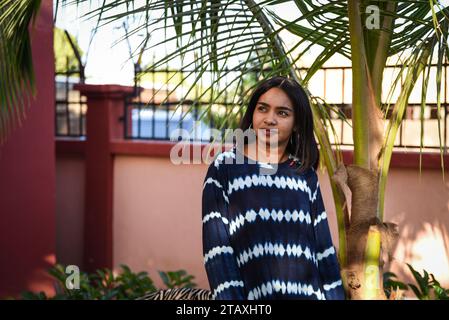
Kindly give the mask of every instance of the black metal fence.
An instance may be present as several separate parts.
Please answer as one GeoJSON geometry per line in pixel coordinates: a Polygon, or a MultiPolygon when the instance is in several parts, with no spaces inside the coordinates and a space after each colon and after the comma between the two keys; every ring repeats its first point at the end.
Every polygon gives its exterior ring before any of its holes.
{"type": "Polygon", "coordinates": [[[86,113],[87,109],[86,98],[80,95],[80,92],[73,88],[75,84],[85,82],[84,66],[81,60],[81,54],[77,46],[68,32],[64,30],[63,38],[58,38],[63,48],[59,48],[68,54],[64,58],[57,56],[56,60],[55,89],[55,135],[58,137],[72,137],[83,138],[86,134],[86,113]],[[57,63],[60,58],[61,64],[57,63]],[[70,56],[69,52],[73,53],[70,56]]]}
{"type": "MultiPolygon", "coordinates": [[[[442,65],[441,94],[441,101],[439,111],[436,99],[436,94],[433,94],[431,84],[435,82],[435,78],[430,77],[427,99],[424,109],[421,108],[421,83],[419,80],[412,93],[409,99],[409,103],[406,109],[403,122],[399,129],[399,133],[395,142],[395,147],[402,148],[416,149],[420,148],[421,123],[421,115],[423,119],[423,148],[429,150],[441,148],[438,135],[439,130],[441,137],[441,145],[446,153],[447,152],[448,130],[448,116],[447,83],[449,80],[447,76],[448,65],[447,61],[442,65]]],[[[313,94],[322,97],[324,101],[334,106],[343,113],[351,123],[352,111],[351,103],[352,83],[348,80],[352,76],[351,67],[325,67],[320,69],[314,77],[316,77],[322,80],[322,84],[310,82],[309,87],[318,88],[322,88],[321,92],[313,92],[313,94]],[[329,87],[333,88],[338,87],[338,90],[331,90],[334,95],[329,95],[328,90],[329,87]],[[339,91],[341,94],[334,94],[339,91]]],[[[331,135],[331,143],[343,146],[353,146],[352,135],[352,127],[344,121],[340,120],[336,112],[330,111],[334,126],[337,133],[336,139],[331,135]]],[[[384,78],[398,70],[403,65],[388,65],[385,69],[384,78]]],[[[393,104],[390,104],[387,114],[387,118],[391,118],[393,104]]],[[[436,72],[437,64],[432,64],[430,69],[434,76],[436,72]]],[[[398,91],[405,80],[401,76],[401,81],[397,85],[398,91]]],[[[387,111],[387,105],[382,103],[382,109],[387,111]]],[[[389,89],[384,87],[384,93],[387,94],[389,89]]],[[[307,71],[304,67],[303,72],[307,71]]],[[[387,99],[380,99],[384,101],[387,99]]]]}
{"type": "Polygon", "coordinates": [[[59,137],[84,137],[86,134],[86,115],[87,107],[86,98],[80,95],[79,91],[73,89],[74,84],[79,83],[79,78],[72,78],[73,73],[71,72],[67,74],[58,74],[55,86],[56,95],[55,104],[56,108],[55,117],[55,134],[59,137]]]}
{"type": "MultiPolygon", "coordinates": [[[[228,128],[236,128],[243,112],[232,101],[236,95],[242,95],[249,87],[249,83],[233,87],[224,79],[221,83],[221,88],[226,88],[220,98],[212,103],[212,107],[208,108],[211,103],[207,98],[201,96],[202,83],[198,84],[190,95],[182,101],[179,100],[185,95],[185,89],[182,85],[176,90],[176,83],[165,85],[170,82],[170,77],[174,75],[181,77],[186,74],[194,73],[194,71],[185,69],[177,70],[167,68],[151,71],[136,71],[136,78],[145,77],[151,87],[142,91],[134,97],[126,99],[124,112],[125,126],[124,135],[125,139],[162,140],[178,139],[182,135],[178,131],[183,130],[184,140],[186,133],[191,141],[209,142],[213,140],[212,129],[219,129],[223,131],[228,128]],[[230,112],[235,113],[232,120],[226,118],[230,112]]],[[[202,76],[212,75],[212,71],[205,71],[202,76]]],[[[135,87],[137,92],[140,82],[136,81],[135,87]]],[[[257,77],[257,73],[253,72],[253,77],[257,77]]]]}
{"type": "MultiPolygon", "coordinates": [[[[259,71],[248,75],[248,79],[238,86],[227,83],[222,84],[222,88],[226,88],[221,99],[214,102],[209,112],[206,111],[210,103],[206,96],[201,97],[203,85],[198,85],[185,101],[179,101],[185,94],[185,87],[181,86],[177,89],[172,91],[178,80],[175,76],[187,74],[193,70],[182,70],[162,69],[142,72],[136,67],[136,79],[144,79],[150,87],[138,93],[139,81],[135,82],[136,92],[135,97],[128,97],[125,102],[124,119],[124,139],[168,140],[177,128],[175,136],[179,138],[179,129],[189,133],[190,141],[212,141],[211,130],[215,128],[236,128],[243,111],[233,102],[236,95],[242,95],[251,84],[262,76],[259,71]],[[234,113],[234,122],[226,122],[225,118],[230,112],[234,113]],[[171,76],[174,80],[170,81],[171,76]]],[[[57,81],[56,116],[57,136],[85,136],[85,112],[87,107],[84,98],[72,89],[74,85],[66,74],[66,81],[57,81]]],[[[329,104],[336,106],[351,121],[351,67],[326,67],[319,70],[308,87],[318,90],[314,95],[321,97],[329,104]]],[[[442,102],[439,116],[436,101],[429,100],[426,104],[423,115],[424,121],[424,149],[439,149],[438,129],[440,130],[443,148],[447,151],[447,117],[448,113],[447,92],[447,63],[443,66],[442,85],[442,102]],[[438,117],[440,117],[440,128],[438,124],[438,117]]],[[[420,125],[421,110],[420,101],[411,95],[405,116],[405,120],[401,126],[395,146],[403,148],[420,148],[421,123],[420,125]]],[[[352,126],[338,118],[336,113],[330,111],[333,125],[337,133],[336,139],[331,138],[332,143],[347,146],[352,146],[352,126]]],[[[386,72],[392,71],[400,66],[387,66],[386,72]]],[[[432,65],[432,69],[436,70],[437,65],[432,65]]],[[[429,87],[429,96],[433,93],[429,87]]],[[[306,68],[299,71],[304,72],[306,68]]]]}

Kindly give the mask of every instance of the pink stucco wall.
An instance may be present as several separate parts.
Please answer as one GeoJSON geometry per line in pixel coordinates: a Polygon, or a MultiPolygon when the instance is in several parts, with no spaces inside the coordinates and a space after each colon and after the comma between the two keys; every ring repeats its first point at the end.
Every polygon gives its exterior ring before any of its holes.
{"type": "Polygon", "coordinates": [[[171,271],[183,269],[196,276],[198,285],[206,288],[205,276],[202,267],[201,220],[201,192],[205,165],[173,165],[168,158],[154,158],[119,156],[115,158],[114,179],[114,266],[124,263],[136,270],[147,270],[158,286],[163,285],[156,270],[171,271]]]}
{"type": "MultiPolygon", "coordinates": [[[[394,222],[399,225],[400,239],[394,254],[394,261],[388,266],[398,275],[399,279],[406,277],[412,282],[411,275],[405,263],[409,263],[419,271],[423,269],[434,274],[437,280],[441,281],[443,286],[449,287],[449,181],[443,181],[443,176],[441,170],[424,170],[420,176],[418,169],[395,169],[390,172],[386,193],[385,220],[394,222]]],[[[444,171],[447,180],[449,171],[444,171]]]]}
{"type": "Polygon", "coordinates": [[[84,158],[79,155],[59,155],[56,159],[56,258],[59,263],[66,265],[75,265],[82,266],[83,262],[83,234],[84,212],[84,188],[85,184],[84,165],[84,158]]]}

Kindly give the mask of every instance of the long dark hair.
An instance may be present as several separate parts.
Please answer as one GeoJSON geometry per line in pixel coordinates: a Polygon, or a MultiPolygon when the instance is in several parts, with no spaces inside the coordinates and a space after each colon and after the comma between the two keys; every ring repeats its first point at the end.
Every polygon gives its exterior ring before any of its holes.
{"type": "Polygon", "coordinates": [[[297,173],[301,173],[311,168],[317,169],[319,158],[319,153],[313,130],[313,119],[311,107],[307,96],[300,84],[296,81],[283,76],[276,76],[265,80],[259,84],[252,94],[246,111],[240,123],[240,128],[244,131],[248,129],[252,123],[253,114],[260,96],[272,88],[280,88],[287,94],[293,104],[294,112],[294,130],[292,133],[292,142],[290,139],[286,150],[301,161],[300,165],[297,173]]]}

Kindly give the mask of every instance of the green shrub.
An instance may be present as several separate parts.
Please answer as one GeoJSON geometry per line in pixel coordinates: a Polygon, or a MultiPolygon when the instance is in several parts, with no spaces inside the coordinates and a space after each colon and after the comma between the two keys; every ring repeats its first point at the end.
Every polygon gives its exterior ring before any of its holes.
{"type": "Polygon", "coordinates": [[[440,284],[435,278],[433,274],[429,274],[425,269],[422,275],[417,271],[409,264],[407,265],[413,276],[415,280],[416,284],[406,284],[402,282],[397,280],[397,276],[393,272],[388,272],[384,273],[383,281],[385,293],[389,298],[393,290],[399,289],[407,291],[410,288],[418,299],[423,300],[449,300],[449,289],[443,288],[440,284]]]}
{"type": "MultiPolygon", "coordinates": [[[[115,276],[111,269],[101,269],[91,274],[84,272],[80,272],[79,283],[79,289],[69,289],[66,285],[66,281],[69,276],[66,272],[65,266],[57,264],[47,272],[55,279],[55,284],[56,294],[48,298],[44,292],[34,292],[28,291],[21,294],[21,299],[34,300],[127,300],[132,300],[145,294],[159,290],[154,284],[147,272],[143,272],[133,273],[127,265],[121,265],[121,273],[115,276]]],[[[184,270],[166,272],[158,271],[163,282],[168,288],[183,287],[195,288],[196,284],[192,282],[194,276],[190,275],[184,270]]]]}

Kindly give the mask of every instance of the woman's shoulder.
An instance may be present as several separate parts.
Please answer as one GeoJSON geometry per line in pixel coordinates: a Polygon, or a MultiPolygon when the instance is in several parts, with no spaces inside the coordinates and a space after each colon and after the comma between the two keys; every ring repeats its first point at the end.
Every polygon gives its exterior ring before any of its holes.
{"type": "Polygon", "coordinates": [[[234,163],[236,156],[236,155],[234,147],[230,147],[225,150],[218,153],[206,162],[208,165],[207,177],[208,176],[212,175],[217,176],[224,176],[226,172],[226,165],[234,163]]]}
{"type": "Polygon", "coordinates": [[[303,167],[301,162],[300,159],[290,154],[289,157],[290,163],[289,161],[289,166],[296,174],[297,175],[301,177],[307,177],[311,176],[316,175],[315,168],[312,166],[303,167]]]}
{"type": "Polygon", "coordinates": [[[215,155],[212,159],[209,164],[209,168],[215,168],[218,170],[228,164],[234,163],[234,161],[236,157],[235,149],[236,148],[232,147],[220,152],[215,155]]]}
{"type": "Polygon", "coordinates": [[[312,167],[303,168],[301,169],[300,165],[299,165],[292,168],[294,169],[289,172],[292,172],[292,176],[296,179],[299,179],[305,182],[309,187],[313,187],[317,185],[318,181],[318,176],[315,168],[311,166],[312,167]]]}
{"type": "Polygon", "coordinates": [[[303,174],[302,174],[308,185],[308,186],[313,188],[317,186],[318,182],[319,184],[317,171],[314,167],[310,167],[306,169],[303,174]]]}

